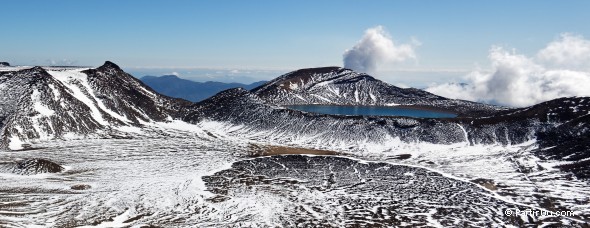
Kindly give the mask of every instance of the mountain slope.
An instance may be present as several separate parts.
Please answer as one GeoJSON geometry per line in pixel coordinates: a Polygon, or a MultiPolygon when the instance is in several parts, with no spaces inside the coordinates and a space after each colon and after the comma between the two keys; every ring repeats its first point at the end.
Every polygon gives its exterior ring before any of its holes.
{"type": "MultiPolygon", "coordinates": [[[[288,109],[268,103],[254,93],[241,89],[230,89],[197,104],[196,111],[186,116],[185,121],[193,123],[212,121],[226,123],[233,134],[250,136],[258,139],[286,144],[311,145],[325,149],[346,147],[370,150],[372,146],[399,142],[410,143],[428,143],[444,145],[456,143],[465,143],[469,145],[514,145],[536,140],[540,148],[538,154],[547,159],[566,160],[572,164],[582,164],[587,158],[587,144],[577,145],[578,142],[588,142],[587,136],[590,126],[587,120],[590,110],[590,98],[564,98],[543,103],[525,108],[501,111],[486,117],[464,117],[445,119],[427,119],[406,117],[380,116],[340,116],[309,113],[288,109]],[[553,151],[552,146],[564,144],[553,151]],[[573,129],[571,125],[578,126],[573,129]],[[563,140],[559,141],[561,135],[563,140]]],[[[580,177],[587,175],[589,168],[578,165],[568,169],[580,177]]]]}
{"type": "Polygon", "coordinates": [[[104,65],[95,69],[59,69],[53,68],[49,70],[39,67],[17,71],[0,72],[0,119],[2,120],[0,138],[0,147],[20,150],[28,141],[58,139],[72,137],[78,138],[91,135],[104,136],[121,126],[138,126],[145,122],[160,121],[175,118],[179,118],[192,103],[184,100],[171,98],[160,95],[139,81],[123,71],[115,64],[107,61],[104,65]]]}
{"type": "Polygon", "coordinates": [[[443,121],[431,119],[417,119],[406,117],[376,117],[327,115],[302,112],[268,104],[256,95],[241,88],[224,91],[211,98],[199,103],[197,111],[188,115],[185,120],[193,123],[197,123],[203,120],[211,120],[229,123],[238,126],[245,126],[240,134],[247,135],[257,133],[262,135],[266,138],[287,142],[291,140],[303,140],[302,143],[321,144],[328,147],[332,146],[337,147],[342,143],[351,145],[359,143],[384,143],[397,137],[404,141],[420,141],[438,143],[446,143],[461,142],[464,138],[463,133],[457,125],[448,125],[443,121]]]}
{"type": "Polygon", "coordinates": [[[180,78],[174,75],[159,76],[161,77],[149,76],[143,76],[140,80],[156,91],[167,96],[180,98],[195,102],[201,101],[214,95],[217,93],[227,89],[241,87],[249,90],[265,83],[266,81],[255,82],[251,84],[231,83],[215,82],[211,81],[207,82],[197,82],[180,78]]]}
{"type": "Polygon", "coordinates": [[[100,123],[91,117],[83,114],[90,113],[90,108],[77,99],[70,92],[69,94],[61,83],[50,75],[43,69],[39,67],[13,72],[4,72],[0,73],[0,87],[3,88],[0,95],[2,123],[2,141],[0,142],[3,147],[8,146],[12,149],[19,149],[21,140],[36,138],[43,140],[50,139],[69,131],[75,131],[81,134],[87,134],[100,128],[100,123]],[[65,115],[58,115],[66,113],[65,115]]]}
{"type": "Polygon", "coordinates": [[[298,70],[285,74],[251,91],[268,103],[280,105],[323,104],[330,105],[370,105],[389,106],[402,105],[419,106],[452,111],[462,115],[489,115],[506,108],[473,102],[444,98],[419,89],[411,88],[406,89],[397,87],[374,78],[369,75],[355,72],[349,69],[337,67],[324,67],[298,70]]]}
{"type": "Polygon", "coordinates": [[[150,122],[158,122],[178,119],[197,124],[210,120],[240,127],[230,133],[284,143],[294,143],[334,148],[386,144],[397,140],[408,143],[419,142],[438,144],[466,143],[470,145],[485,144],[513,145],[536,139],[539,149],[535,153],[543,158],[569,161],[561,168],[570,170],[581,177],[588,176],[588,169],[583,164],[587,164],[590,98],[563,98],[520,109],[503,109],[498,107],[440,97],[415,89],[401,89],[384,83],[364,74],[358,74],[343,68],[321,68],[300,70],[280,77],[251,91],[243,89],[229,89],[199,103],[172,98],[159,94],[112,63],[107,61],[103,66],[93,69],[68,69],[36,67],[22,70],[0,72],[0,147],[21,150],[29,141],[89,137],[107,137],[124,126],[143,126],[150,122]],[[308,113],[287,109],[280,105],[323,100],[330,104],[358,104],[363,105],[377,105],[396,100],[396,104],[417,105],[449,109],[463,113],[462,117],[446,119],[427,119],[404,117],[339,116],[308,113]],[[318,96],[335,99],[328,102],[318,96]]]}

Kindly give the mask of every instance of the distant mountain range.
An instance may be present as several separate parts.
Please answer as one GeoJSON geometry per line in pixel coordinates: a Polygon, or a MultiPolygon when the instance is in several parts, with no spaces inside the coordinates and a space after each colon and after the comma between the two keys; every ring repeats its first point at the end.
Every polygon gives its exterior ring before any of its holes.
{"type": "Polygon", "coordinates": [[[140,80],[156,91],[160,93],[171,97],[180,98],[191,101],[196,102],[206,99],[224,90],[234,88],[238,88],[240,87],[249,90],[266,83],[266,81],[255,82],[251,84],[231,83],[216,82],[212,81],[204,82],[197,82],[180,78],[174,75],[166,75],[162,76],[143,76],[140,80]]]}

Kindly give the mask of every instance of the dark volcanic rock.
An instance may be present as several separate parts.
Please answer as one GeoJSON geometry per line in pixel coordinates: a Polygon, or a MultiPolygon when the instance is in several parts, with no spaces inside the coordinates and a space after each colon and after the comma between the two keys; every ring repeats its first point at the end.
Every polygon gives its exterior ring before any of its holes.
{"type": "Polygon", "coordinates": [[[29,159],[22,161],[17,162],[14,166],[12,172],[16,174],[25,175],[32,175],[46,173],[55,173],[63,171],[64,168],[60,165],[48,160],[36,158],[37,159],[29,159]]]}
{"type": "Polygon", "coordinates": [[[551,107],[545,117],[550,121],[558,122],[557,126],[538,133],[539,147],[535,152],[539,156],[544,159],[563,160],[571,163],[558,166],[562,170],[571,172],[581,178],[590,178],[590,160],[586,160],[590,157],[590,98],[564,98],[551,101],[552,105],[543,106],[544,108],[551,107]]]}
{"type": "Polygon", "coordinates": [[[386,227],[390,226],[403,227],[428,226],[461,227],[532,226],[543,224],[578,226],[583,225],[571,220],[564,223],[565,218],[546,216],[535,220],[522,216],[507,216],[503,211],[510,210],[527,210],[524,206],[508,203],[499,199],[473,183],[456,180],[422,168],[374,162],[361,162],[343,157],[287,155],[258,158],[235,162],[230,168],[202,178],[209,190],[218,195],[211,198],[212,202],[231,200],[239,202],[241,198],[256,199],[258,195],[285,203],[284,207],[278,212],[282,226],[316,226],[321,223],[323,227],[386,227]]]}
{"type": "Polygon", "coordinates": [[[87,190],[91,188],[91,186],[86,184],[79,184],[75,185],[72,185],[71,188],[73,190],[87,190]]]}
{"type": "Polygon", "coordinates": [[[11,65],[7,62],[0,62],[0,66],[9,66],[11,65]]]}

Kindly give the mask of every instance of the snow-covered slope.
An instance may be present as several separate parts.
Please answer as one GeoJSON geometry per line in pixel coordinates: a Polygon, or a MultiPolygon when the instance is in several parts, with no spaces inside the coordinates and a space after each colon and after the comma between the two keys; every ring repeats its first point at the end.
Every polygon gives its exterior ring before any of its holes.
{"type": "Polygon", "coordinates": [[[539,141],[539,148],[534,152],[543,159],[562,160],[566,162],[558,166],[561,169],[572,173],[581,178],[590,178],[590,98],[586,97],[580,97],[578,98],[563,98],[554,100],[536,105],[526,111],[533,112],[544,113],[534,109],[547,109],[547,114],[539,118],[546,118],[547,122],[554,123],[554,127],[550,128],[545,131],[541,131],[537,134],[539,141]]]}
{"type": "Polygon", "coordinates": [[[347,69],[331,67],[299,70],[282,76],[250,92],[242,89],[227,90],[199,103],[166,97],[155,92],[111,62],[94,69],[37,67],[19,70],[0,71],[0,144],[3,148],[26,149],[27,143],[55,139],[93,137],[118,137],[117,132],[137,132],[140,127],[156,122],[163,122],[175,119],[197,124],[213,121],[224,125],[234,136],[247,135],[263,140],[298,145],[314,145],[328,149],[355,147],[364,150],[374,145],[382,145],[393,141],[443,144],[464,143],[468,145],[489,144],[512,145],[538,139],[539,147],[538,155],[550,159],[563,159],[569,161],[565,166],[577,174],[586,173],[585,169],[573,164],[584,164],[588,162],[588,118],[590,98],[564,98],[521,109],[504,109],[494,106],[443,98],[417,89],[403,89],[392,86],[364,74],[359,74],[347,69]],[[335,104],[386,105],[396,104],[417,105],[453,110],[463,113],[463,117],[448,119],[425,119],[405,117],[377,117],[321,115],[286,109],[280,106],[286,104],[306,104],[311,103],[335,104]]]}
{"type": "Polygon", "coordinates": [[[166,97],[156,93],[111,62],[106,62],[103,66],[93,69],[52,68],[46,69],[39,67],[21,70],[0,72],[0,110],[1,130],[0,147],[15,149],[25,149],[28,141],[59,139],[71,137],[79,138],[89,136],[107,136],[121,126],[138,126],[143,123],[178,118],[184,113],[183,109],[193,104],[183,100],[166,97]]]}
{"type": "MultiPolygon", "coordinates": [[[[560,113],[558,117],[547,119],[546,115],[552,115],[548,106],[557,104],[542,104],[526,109],[520,109],[501,112],[489,117],[470,117],[443,119],[427,119],[406,117],[368,116],[340,116],[309,113],[283,108],[279,106],[269,104],[254,94],[242,89],[232,89],[220,93],[212,98],[199,103],[197,111],[187,116],[185,120],[195,123],[205,119],[229,123],[243,126],[243,131],[262,132],[268,132],[268,137],[285,138],[307,138],[311,141],[323,141],[319,143],[338,143],[342,141],[351,142],[382,142],[396,138],[405,142],[425,142],[439,144],[446,144],[464,142],[471,144],[519,144],[536,138],[537,132],[550,129],[562,123],[583,116],[583,112],[572,113],[568,112],[560,113]]],[[[566,100],[576,100],[579,98],[570,98],[566,100]]]]}
{"type": "Polygon", "coordinates": [[[456,124],[450,124],[432,119],[417,119],[406,117],[376,117],[327,115],[302,112],[268,104],[257,96],[241,88],[223,91],[211,98],[199,103],[197,111],[188,115],[185,120],[192,123],[197,123],[210,120],[242,127],[233,133],[245,135],[257,135],[264,139],[287,143],[299,142],[300,144],[321,145],[331,148],[337,148],[341,145],[363,145],[367,143],[382,144],[395,138],[405,141],[417,141],[437,143],[449,143],[460,142],[464,140],[463,130],[456,124]]]}
{"type": "Polygon", "coordinates": [[[321,104],[344,105],[374,105],[385,106],[406,105],[427,107],[452,111],[464,115],[488,115],[505,108],[467,101],[444,98],[419,89],[411,88],[404,89],[389,84],[374,78],[369,75],[355,72],[349,69],[337,67],[324,67],[303,69],[287,73],[251,91],[268,103],[282,105],[321,104]]]}
{"type": "MultiPolygon", "coordinates": [[[[396,117],[340,116],[309,113],[293,110],[270,104],[253,93],[242,89],[233,89],[222,92],[211,98],[199,103],[197,111],[186,116],[185,120],[192,123],[212,121],[223,124],[214,128],[225,128],[230,134],[247,136],[254,139],[292,145],[309,146],[326,149],[346,149],[353,147],[361,151],[367,151],[374,147],[398,141],[406,143],[428,143],[446,145],[456,143],[463,143],[467,145],[515,145],[537,139],[543,149],[558,144],[552,140],[556,137],[541,137],[548,134],[557,134],[564,127],[580,121],[584,124],[578,126],[587,126],[588,122],[583,119],[588,118],[590,99],[584,98],[567,98],[543,103],[527,108],[502,111],[487,117],[468,117],[445,119],[428,119],[405,117],[396,117]]],[[[576,144],[571,139],[559,143],[576,144]]],[[[570,135],[586,132],[587,130],[574,131],[570,135]]],[[[576,162],[588,156],[578,156],[576,162]]],[[[573,151],[569,152],[562,153],[582,153],[573,151]]],[[[578,137],[587,137],[585,133],[578,137]]],[[[574,148],[570,150],[584,150],[574,148]]]]}
{"type": "MultiPolygon", "coordinates": [[[[590,98],[563,98],[520,109],[506,109],[436,97],[425,92],[382,86],[384,93],[377,93],[379,81],[343,69],[341,79],[308,79],[292,89],[305,88],[295,93],[270,83],[251,92],[243,89],[230,89],[197,104],[159,95],[108,61],[96,69],[84,69],[39,67],[13,70],[6,66],[0,73],[0,112],[2,145],[16,150],[31,141],[37,150],[5,151],[0,163],[0,196],[5,206],[0,214],[0,226],[15,227],[32,226],[53,227],[76,226],[114,227],[147,226],[288,226],[297,224],[347,226],[378,225],[420,226],[551,226],[584,227],[589,214],[587,182],[588,170],[590,98]],[[378,105],[380,99],[400,99],[396,102],[424,101],[423,106],[467,111],[461,117],[434,119],[404,117],[342,116],[316,114],[287,109],[281,106],[296,95],[314,97],[308,91],[329,92],[337,86],[342,97],[351,97],[363,105],[378,105]],[[257,149],[274,146],[278,154],[287,154],[302,149],[323,149],[339,156],[279,156],[256,158],[257,149]],[[574,216],[507,216],[505,210],[575,211],[574,216]],[[56,140],[73,136],[111,138],[66,141],[56,140]],[[121,131],[140,136],[133,139],[120,139],[121,131]],[[353,88],[373,88],[369,94],[353,88]]],[[[357,104],[343,98],[333,104],[357,104]]],[[[311,75],[328,76],[332,73],[318,74],[314,68],[311,75]]]]}

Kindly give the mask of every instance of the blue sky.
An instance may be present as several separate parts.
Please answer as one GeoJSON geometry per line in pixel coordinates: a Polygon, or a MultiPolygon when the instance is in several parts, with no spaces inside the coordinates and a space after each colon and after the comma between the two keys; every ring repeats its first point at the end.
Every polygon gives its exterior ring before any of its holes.
{"type": "MultiPolygon", "coordinates": [[[[343,52],[355,45],[367,29],[380,25],[384,27],[395,43],[408,43],[417,40],[422,44],[416,48],[416,61],[392,64],[386,68],[390,70],[412,71],[405,78],[403,73],[396,72],[392,79],[387,72],[379,73],[388,80],[405,84],[426,84],[429,80],[438,81],[461,75],[479,65],[486,68],[489,64],[487,59],[491,45],[500,45],[517,49],[519,53],[532,55],[565,32],[590,37],[590,1],[332,1],[88,1],[22,1],[2,1],[0,48],[0,60],[22,65],[70,64],[96,66],[108,59],[137,74],[149,74],[151,69],[159,69],[152,72],[179,72],[185,68],[203,68],[239,72],[267,70],[267,74],[243,75],[250,81],[270,77],[274,74],[300,68],[333,65],[342,65],[343,52]]],[[[200,76],[185,73],[186,77],[201,80],[200,76]]]]}

